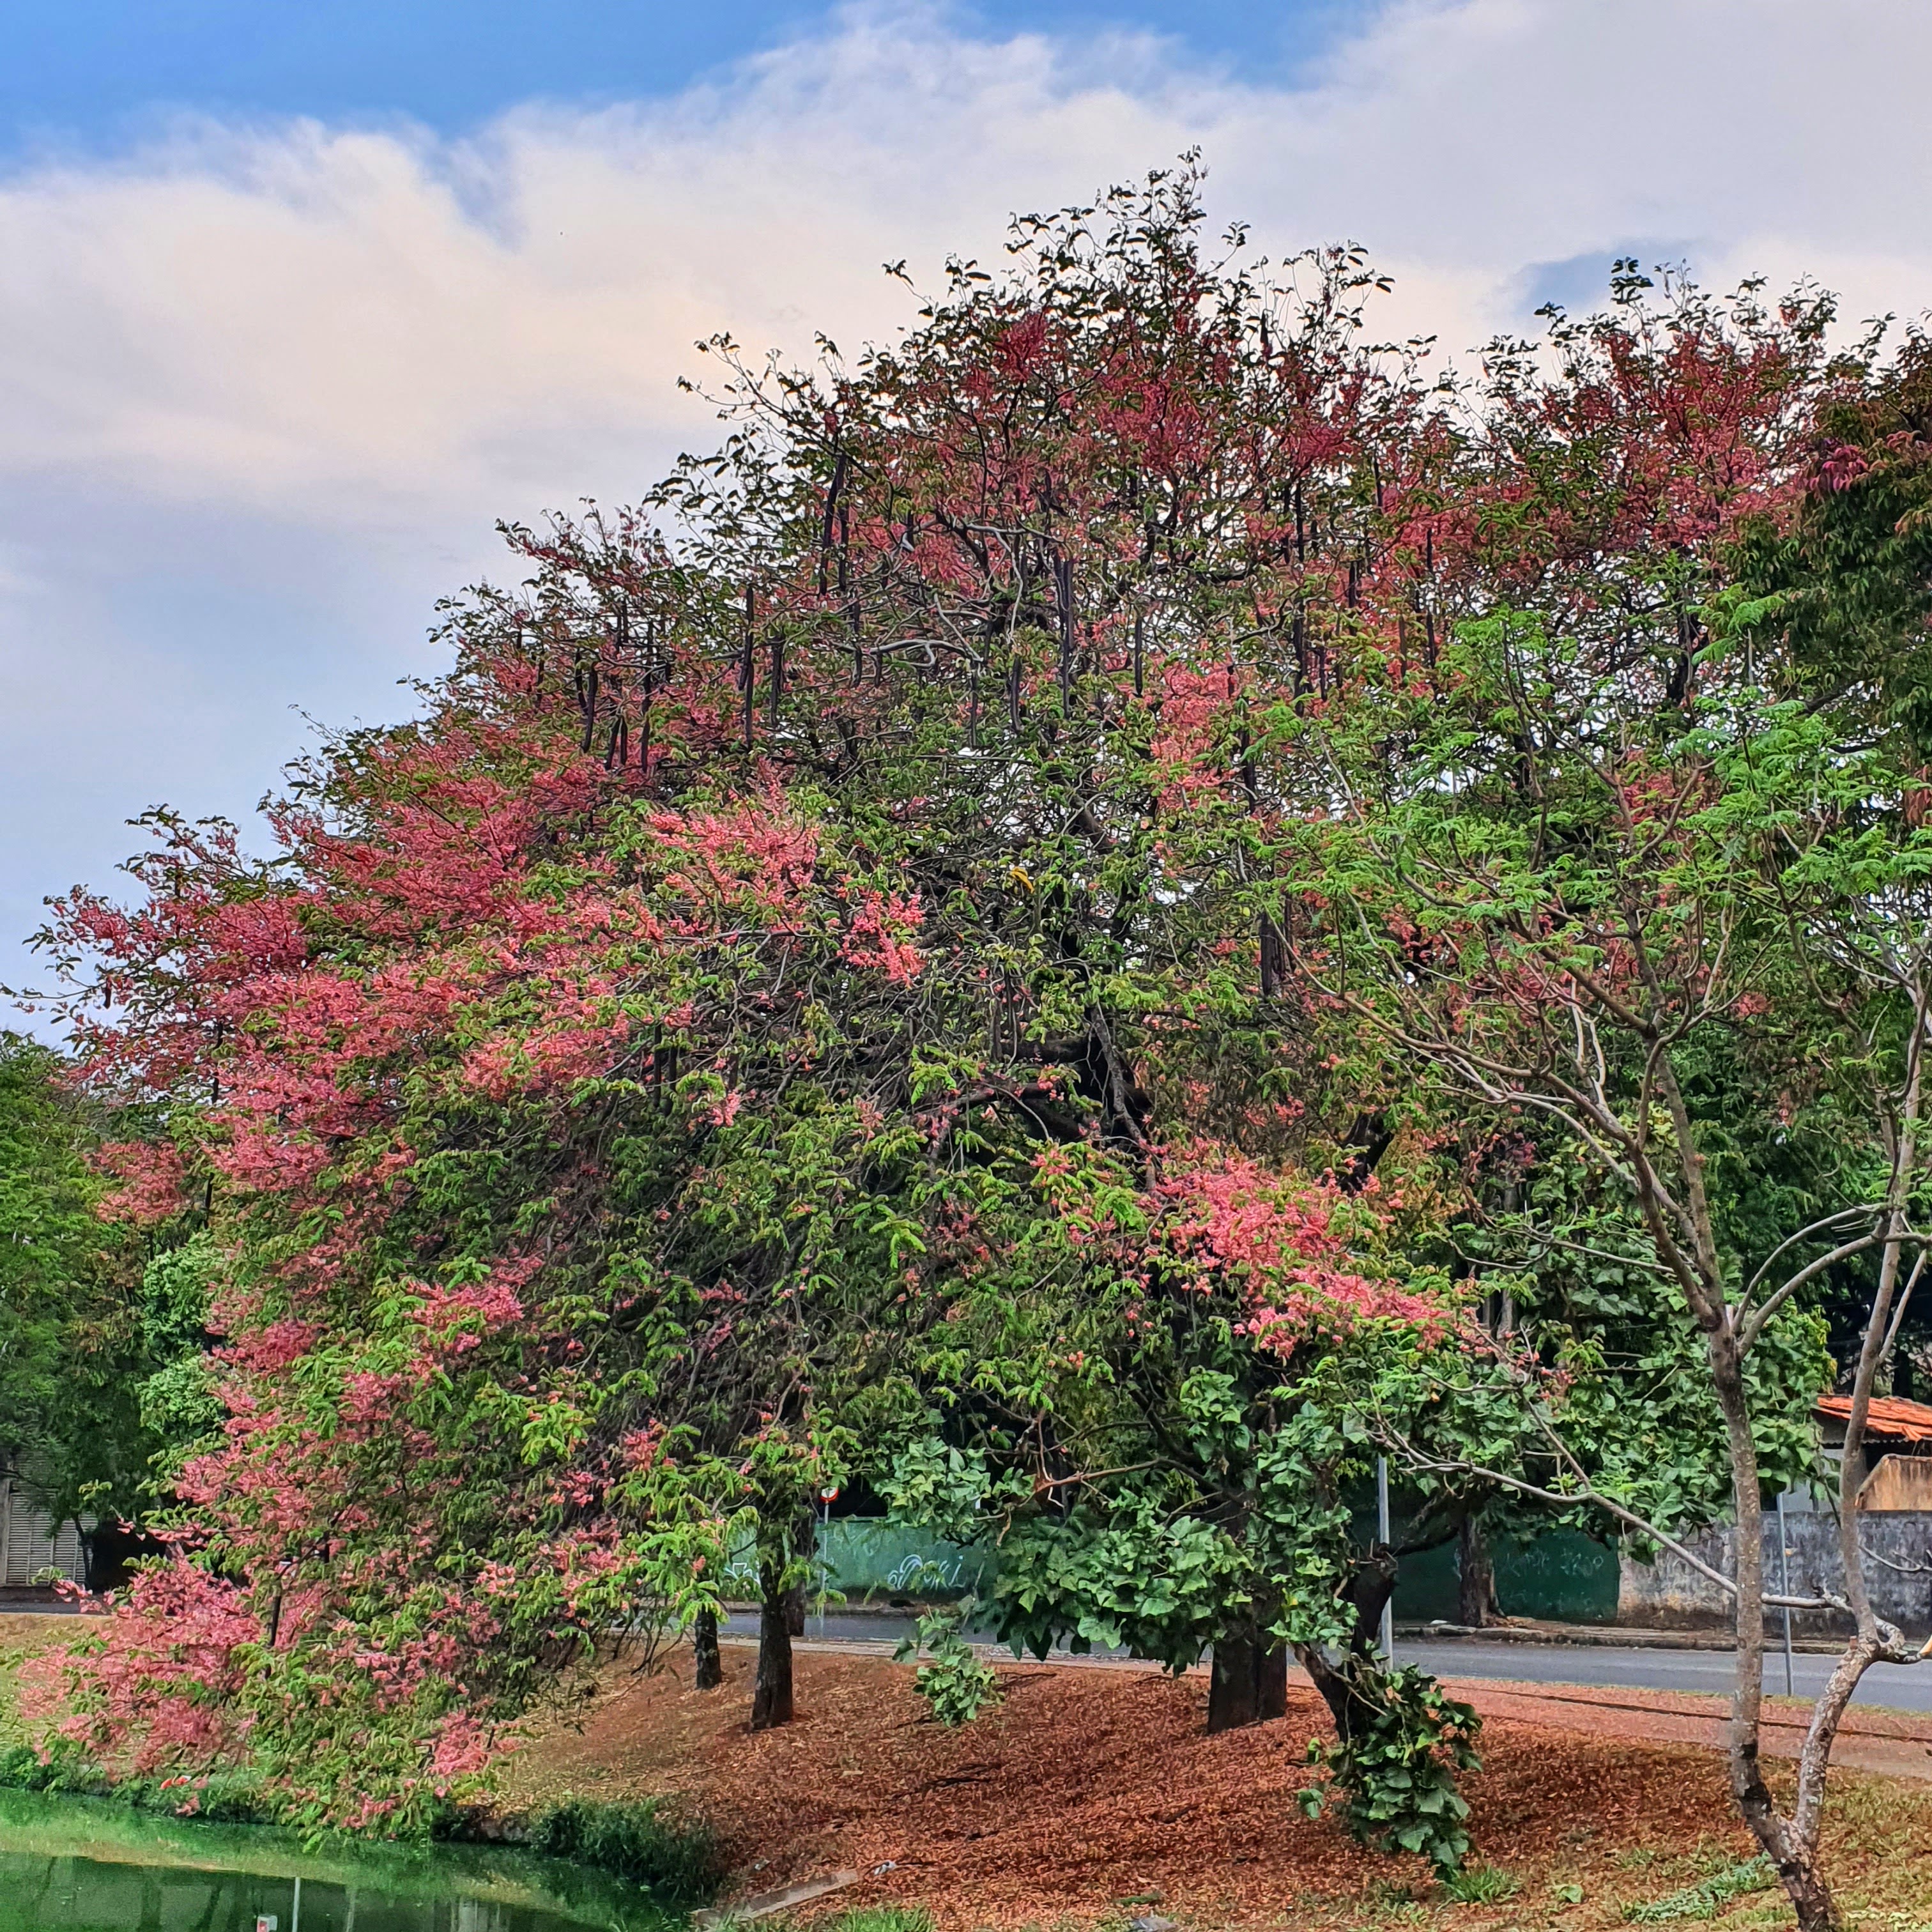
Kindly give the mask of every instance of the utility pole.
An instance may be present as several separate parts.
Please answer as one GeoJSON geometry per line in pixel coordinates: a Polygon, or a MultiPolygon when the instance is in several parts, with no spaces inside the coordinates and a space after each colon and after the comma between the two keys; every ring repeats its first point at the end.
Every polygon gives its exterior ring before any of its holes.
{"type": "Polygon", "coordinates": [[[1795,1696],[1792,1646],[1792,1611],[1788,1600],[1791,1593],[1789,1566],[1790,1547],[1786,1521],[1785,1494],[1781,1490],[1777,1499],[1776,1512],[1780,1549],[1780,1592],[1787,1600],[1783,1608],[1783,1640],[1787,1696],[1795,1696]]]}
{"type": "Polygon", "coordinates": [[[818,1636],[822,1641],[826,1635],[826,1609],[829,1586],[829,1526],[830,1504],[840,1492],[834,1485],[821,1488],[819,1492],[820,1509],[820,1532],[819,1540],[820,1586],[818,1615],[818,1636]]]}
{"type": "MultiPolygon", "coordinates": [[[[1391,1542],[1391,1534],[1388,1462],[1385,1455],[1377,1456],[1377,1477],[1378,1538],[1384,1551],[1391,1542]]],[[[1380,1646],[1385,1666],[1392,1666],[1394,1660],[1393,1614],[1393,1589],[1382,1609],[1380,1630],[1380,1646]]]]}

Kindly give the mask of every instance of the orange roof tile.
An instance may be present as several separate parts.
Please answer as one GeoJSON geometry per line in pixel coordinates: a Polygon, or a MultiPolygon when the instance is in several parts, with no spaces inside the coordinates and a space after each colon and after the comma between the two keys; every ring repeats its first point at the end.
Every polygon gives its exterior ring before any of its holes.
{"type": "MultiPolygon", "coordinates": [[[[1873,1396],[1868,1405],[1867,1426],[1868,1435],[1907,1442],[1932,1443],[1932,1406],[1895,1398],[1873,1396]]],[[[1822,1396],[1815,1406],[1817,1415],[1841,1423],[1849,1423],[1852,1405],[1850,1396],[1835,1394],[1822,1396]]]]}

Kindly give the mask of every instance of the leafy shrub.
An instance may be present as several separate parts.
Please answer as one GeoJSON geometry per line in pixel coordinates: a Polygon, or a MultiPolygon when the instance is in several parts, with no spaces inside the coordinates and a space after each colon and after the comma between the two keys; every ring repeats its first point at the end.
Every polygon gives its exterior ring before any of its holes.
{"type": "Polygon", "coordinates": [[[902,1642],[895,1653],[896,1660],[907,1663],[925,1652],[930,1660],[922,1664],[915,1674],[914,1687],[940,1724],[952,1728],[968,1722],[1001,1697],[994,1672],[966,1642],[962,1631],[970,1601],[955,1610],[931,1612],[920,1618],[915,1634],[902,1642]]]}
{"type": "Polygon", "coordinates": [[[98,1796],[108,1795],[108,1781],[100,1772],[76,1754],[70,1760],[64,1754],[51,1754],[45,1760],[34,1748],[22,1744],[0,1751],[0,1789],[36,1792],[59,1792],[69,1795],[98,1796]]]}
{"type": "Polygon", "coordinates": [[[1473,1744],[1481,1722],[1472,1707],[1449,1696],[1432,1678],[1412,1666],[1389,1673],[1360,1667],[1352,1672],[1353,1708],[1347,1734],[1332,1747],[1312,1738],[1308,1747],[1309,1761],[1327,1770],[1330,1786],[1310,1787],[1299,1794],[1303,1808],[1311,1818],[1320,1815],[1331,1790],[1346,1793],[1346,1820],[1352,1836],[1383,1850],[1423,1854],[1445,1874],[1457,1870],[1470,1845],[1462,1825],[1469,1807],[1456,1789],[1456,1773],[1480,1767],[1473,1744]]]}
{"type": "Polygon", "coordinates": [[[1502,1902],[1514,1896],[1520,1888],[1520,1882],[1513,1876],[1492,1865],[1463,1866],[1443,1872],[1441,1879],[1445,1896],[1456,1904],[1486,1904],[1502,1902]]]}
{"type": "Polygon", "coordinates": [[[279,1822],[280,1811],[255,1775],[242,1771],[218,1773],[193,1780],[134,1777],[116,1779],[102,1768],[95,1758],[74,1745],[59,1744],[44,1757],[32,1747],[21,1745],[0,1750],[0,1789],[112,1800],[142,1810],[174,1815],[194,1815],[214,1822],[254,1824],[279,1822]]]}
{"type": "Polygon", "coordinates": [[[1645,1924],[1711,1919],[1736,1898],[1768,1888],[1774,1880],[1768,1858],[1761,1856],[1720,1868],[1705,1879],[1656,1900],[1641,1902],[1625,1906],[1624,1916],[1627,1921],[1645,1924]]]}
{"type": "Polygon", "coordinates": [[[819,1928],[819,1932],[934,1932],[932,1916],[925,1908],[881,1906],[850,1910],[819,1928]]]}
{"type": "Polygon", "coordinates": [[[532,1850],[600,1870],[644,1886],[666,1903],[686,1904],[708,1897],[718,1877],[718,1849],[713,1834],[703,1825],[669,1818],[654,1800],[624,1804],[569,1799],[540,1811],[530,1822],[527,1844],[532,1850]]]}

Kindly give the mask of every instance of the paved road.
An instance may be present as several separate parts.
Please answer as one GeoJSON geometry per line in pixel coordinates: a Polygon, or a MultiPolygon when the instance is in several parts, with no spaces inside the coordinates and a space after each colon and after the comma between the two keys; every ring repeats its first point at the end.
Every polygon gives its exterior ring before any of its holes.
{"type": "MultiPolygon", "coordinates": [[[[1732,1658],[1720,1651],[1466,1640],[1398,1640],[1397,1660],[1415,1662],[1438,1676],[1720,1694],[1731,1688],[1732,1658]]],[[[1878,1664],[1866,1674],[1856,1696],[1859,1702],[1915,1712],[1932,1712],[1932,1660],[1911,1667],[1878,1664]]],[[[808,1618],[807,1639],[891,1645],[911,1632],[912,1619],[896,1616],[842,1614],[834,1610],[822,1621],[814,1614],[808,1618]]],[[[1828,1655],[1801,1653],[1793,1659],[1796,1694],[1814,1699],[1824,1687],[1835,1660],[1828,1655]]],[[[1766,1660],[1766,1689],[1774,1695],[1784,1691],[1784,1666],[1781,1653],[1774,1646],[1766,1660]]],[[[756,1614],[740,1612],[728,1618],[725,1631],[736,1638],[756,1636],[756,1614]]],[[[34,1606],[38,1613],[58,1612],[56,1606],[34,1606]]]]}
{"type": "MultiPolygon", "coordinates": [[[[1733,1659],[1726,1652],[1574,1645],[1468,1640],[1397,1641],[1397,1660],[1414,1662],[1438,1676],[1723,1694],[1730,1690],[1733,1659]]],[[[1861,1702],[1914,1712],[1932,1712],[1932,1660],[1912,1667],[1878,1665],[1867,1673],[1857,1694],[1861,1702]]],[[[815,1614],[808,1617],[806,1636],[846,1642],[895,1643],[911,1630],[910,1618],[844,1614],[832,1611],[822,1622],[815,1614]]],[[[1800,1653],[1792,1660],[1796,1694],[1810,1699],[1823,1688],[1835,1660],[1828,1655],[1800,1653]]],[[[1782,1652],[1774,1646],[1766,1660],[1766,1690],[1781,1695],[1785,1686],[1782,1652]]],[[[742,1638],[756,1636],[757,1617],[740,1613],[728,1619],[728,1634],[742,1638]]]]}
{"type": "MultiPolygon", "coordinates": [[[[1725,1652],[1483,1642],[1473,1640],[1397,1643],[1397,1660],[1414,1661],[1437,1676],[1727,1694],[1731,1688],[1734,1659],[1725,1652]]],[[[1867,1673],[1856,1695],[1858,1702],[1905,1710],[1932,1712],[1932,1661],[1912,1667],[1877,1665],[1867,1673]]],[[[1835,1660],[1830,1656],[1800,1653],[1792,1660],[1796,1694],[1813,1699],[1823,1689],[1835,1660]]],[[[1766,1689],[1782,1695],[1785,1681],[1782,1651],[1774,1650],[1766,1660],[1766,1689]]]]}

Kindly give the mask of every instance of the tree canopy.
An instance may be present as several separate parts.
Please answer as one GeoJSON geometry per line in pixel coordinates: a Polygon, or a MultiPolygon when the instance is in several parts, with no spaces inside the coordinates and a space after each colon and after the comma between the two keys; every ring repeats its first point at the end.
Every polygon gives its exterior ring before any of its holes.
{"type": "Polygon", "coordinates": [[[1819,1307],[1900,1246],[1915,1174],[1888,1107],[1920,1035],[1891,920],[1918,890],[1918,782],[1858,736],[1877,716],[1915,734],[1912,518],[1917,360],[1829,352],[1828,303],[1657,287],[1621,263],[1606,314],[1498,344],[1460,385],[1371,332],[1378,278],[1352,248],[1261,262],[1239,232],[1210,243],[1191,163],[1085,207],[1021,220],[998,270],[960,260],[900,342],[800,370],[711,342],[726,437],[634,506],[506,531],[522,580],[452,598],[440,623],[452,662],[408,722],[326,739],[269,807],[278,850],[248,858],[230,828],[155,815],[130,904],[76,890],[49,927],[87,1090],[127,1113],[107,1213],[160,1237],[148,1308],[177,1364],[148,1393],[172,1431],[160,1560],[59,1674],[68,1733],[149,1766],[250,1756],[298,1817],[408,1830],[470,1787],[497,1733],[570,1664],[620,1636],[654,1643],[718,1609],[729,1556],[750,1536],[769,1612],[800,1576],[811,1494],[858,1474],[903,1513],[999,1545],[992,1613],[1018,1645],[1111,1642],[1178,1670],[1213,1646],[1220,1718],[1267,1715],[1290,1646],[1328,1697],[1354,1827],[1453,1864],[1474,1720],[1415,1676],[1379,1671],[1370,1640],[1396,1560],[1354,1534],[1351,1502],[1378,1452],[1399,1457],[1432,1534],[1558,1519],[1649,1547],[1737,1507],[1738,1484],[1811,1468],[1810,1400],[1832,1371],[1819,1307]],[[1858,637],[1895,639],[1898,679],[1851,677],[1832,585],[1848,544],[1871,583],[1858,637]],[[1710,1340],[1792,1237],[1820,1267],[1751,1315],[1750,1348],[1710,1340]],[[1828,1216],[1876,1200],[1892,1232],[1833,1255],[1828,1216]]]}

